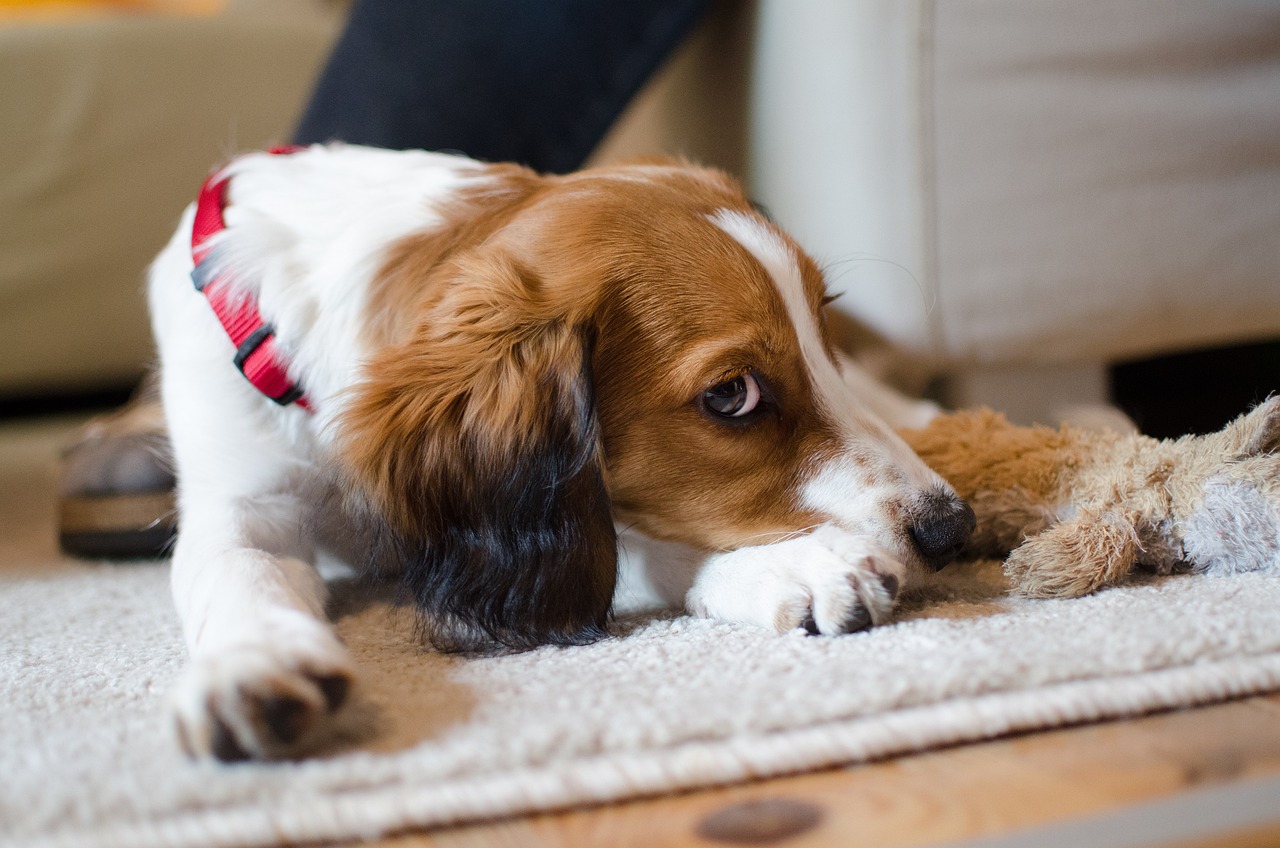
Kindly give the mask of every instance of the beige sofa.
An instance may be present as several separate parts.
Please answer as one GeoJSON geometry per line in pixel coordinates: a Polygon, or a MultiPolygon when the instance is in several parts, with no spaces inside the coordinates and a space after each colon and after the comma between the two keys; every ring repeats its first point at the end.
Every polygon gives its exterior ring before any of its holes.
{"type": "MultiPolygon", "coordinates": [[[[762,0],[724,4],[643,94],[597,153],[597,160],[665,149],[728,167],[745,176],[754,194],[830,268],[840,305],[891,344],[878,351],[878,366],[916,389],[941,375],[949,401],[994,403],[1022,418],[1048,418],[1059,404],[1102,399],[1106,361],[1280,334],[1280,3],[1223,0],[762,0]]],[[[93,384],[137,373],[149,352],[138,291],[143,269],[208,166],[232,150],[275,142],[286,136],[334,29],[334,9],[315,0],[235,5],[216,19],[106,19],[44,30],[0,29],[0,125],[9,138],[0,153],[0,391],[93,384]]]]}
{"type": "Polygon", "coordinates": [[[1194,348],[1280,337],[1280,3],[1232,0],[761,0],[752,17],[735,10],[711,22],[613,138],[609,155],[659,144],[742,169],[758,199],[828,265],[841,308],[867,322],[894,345],[883,366],[912,385],[943,374],[945,398],[954,404],[988,402],[1024,419],[1051,419],[1062,406],[1105,399],[1105,362],[1194,348]],[[645,140],[644,124],[661,137],[645,140]]]}
{"type": "Polygon", "coordinates": [[[115,386],[140,374],[153,348],[141,293],[146,266],[165,241],[210,167],[234,151],[285,141],[340,22],[340,7],[321,0],[233,0],[221,13],[209,16],[90,10],[75,15],[0,17],[0,397],[115,386]]]}

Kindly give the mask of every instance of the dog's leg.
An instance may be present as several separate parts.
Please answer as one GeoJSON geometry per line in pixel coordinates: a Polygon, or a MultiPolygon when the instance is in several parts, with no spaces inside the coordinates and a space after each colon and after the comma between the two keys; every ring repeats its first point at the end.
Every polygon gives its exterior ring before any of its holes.
{"type": "Polygon", "coordinates": [[[212,755],[224,760],[289,756],[313,746],[346,697],[355,677],[352,660],[325,617],[326,588],[310,562],[314,554],[304,529],[304,498],[297,489],[308,471],[289,442],[275,432],[261,411],[235,387],[230,389],[166,372],[165,403],[178,470],[181,522],[173,563],[173,593],[192,661],[175,690],[172,702],[180,741],[192,756],[212,755]]]}
{"type": "Polygon", "coordinates": [[[697,575],[705,566],[709,555],[706,551],[682,543],[654,539],[625,524],[618,524],[618,575],[614,597],[614,610],[621,613],[645,609],[678,609],[683,607],[687,595],[697,575]]]}
{"type": "Polygon", "coordinates": [[[694,577],[685,604],[694,615],[755,624],[782,633],[802,626],[812,634],[834,635],[859,631],[888,620],[906,576],[906,567],[874,541],[827,524],[811,533],[783,541],[710,555],[694,577]]]}
{"type": "Polygon", "coordinates": [[[185,509],[173,566],[173,591],[192,661],[175,691],[173,701],[180,742],[195,757],[210,754],[225,760],[286,756],[309,746],[318,738],[324,722],[343,704],[355,675],[351,659],[324,618],[325,588],[311,564],[264,540],[261,525],[264,512],[273,512],[271,532],[282,537],[296,531],[293,505],[282,499],[248,498],[239,503],[196,500],[185,509]]]}

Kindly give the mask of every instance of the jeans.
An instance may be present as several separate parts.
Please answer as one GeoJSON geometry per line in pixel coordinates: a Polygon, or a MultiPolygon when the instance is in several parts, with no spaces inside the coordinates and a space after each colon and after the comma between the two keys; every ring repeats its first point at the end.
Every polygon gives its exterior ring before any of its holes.
{"type": "Polygon", "coordinates": [[[710,0],[357,0],[294,136],[302,144],[335,140],[396,149],[415,148],[456,151],[487,161],[515,161],[545,172],[564,172],[579,168],[640,87],[700,19],[710,0]]]}

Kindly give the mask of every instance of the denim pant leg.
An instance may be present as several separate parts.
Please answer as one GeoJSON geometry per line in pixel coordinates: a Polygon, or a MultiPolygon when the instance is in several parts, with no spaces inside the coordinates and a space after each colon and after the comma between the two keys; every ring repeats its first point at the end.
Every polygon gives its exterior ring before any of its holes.
{"type": "Polygon", "coordinates": [[[335,140],[385,147],[455,150],[483,160],[522,162],[542,171],[563,172],[579,167],[640,87],[701,17],[710,0],[357,0],[294,137],[299,144],[335,140]]]}

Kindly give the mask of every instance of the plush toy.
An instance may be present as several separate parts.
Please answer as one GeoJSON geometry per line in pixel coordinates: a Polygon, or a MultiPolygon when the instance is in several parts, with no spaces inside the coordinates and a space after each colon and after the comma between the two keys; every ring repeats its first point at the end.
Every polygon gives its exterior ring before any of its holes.
{"type": "Polygon", "coordinates": [[[1163,573],[1184,569],[1223,574],[1257,571],[1280,574],[1280,398],[1273,397],[1216,433],[1170,440],[1073,428],[1019,427],[987,409],[941,415],[924,429],[902,432],[908,443],[968,501],[977,515],[977,528],[965,553],[974,556],[1008,556],[1004,569],[1018,591],[1031,597],[1073,597],[1118,582],[1137,566],[1163,573]]]}

